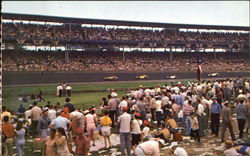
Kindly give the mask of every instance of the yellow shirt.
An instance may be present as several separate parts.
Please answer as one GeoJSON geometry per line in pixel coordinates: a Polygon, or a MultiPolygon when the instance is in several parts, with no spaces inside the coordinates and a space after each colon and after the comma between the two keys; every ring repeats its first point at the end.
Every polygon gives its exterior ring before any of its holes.
{"type": "Polygon", "coordinates": [[[111,117],[105,116],[101,118],[100,122],[101,126],[108,126],[112,124],[112,122],[110,118],[111,117]]]}

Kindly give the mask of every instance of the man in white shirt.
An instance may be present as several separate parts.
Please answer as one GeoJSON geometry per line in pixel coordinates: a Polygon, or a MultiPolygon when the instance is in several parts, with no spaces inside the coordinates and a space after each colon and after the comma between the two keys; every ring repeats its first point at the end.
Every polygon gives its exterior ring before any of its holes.
{"type": "Polygon", "coordinates": [[[67,96],[69,96],[70,98],[71,94],[72,87],[69,85],[66,86],[66,90],[67,96]]]}
{"type": "Polygon", "coordinates": [[[57,94],[60,98],[62,96],[63,88],[62,84],[59,84],[57,87],[57,94]]]}
{"type": "Polygon", "coordinates": [[[56,112],[54,108],[54,106],[50,105],[49,106],[48,116],[52,123],[56,118],[56,112]]]}
{"type": "Polygon", "coordinates": [[[209,101],[206,99],[208,98],[202,97],[201,102],[202,106],[203,104],[204,110],[205,122],[204,127],[205,129],[204,130],[208,129],[208,124],[210,116],[208,115],[210,114],[209,101]]]}
{"type": "Polygon", "coordinates": [[[180,147],[178,147],[178,143],[176,142],[172,142],[170,146],[171,150],[171,151],[170,155],[173,156],[188,156],[188,155],[185,149],[180,147]]]}
{"type": "Polygon", "coordinates": [[[118,106],[118,107],[120,110],[121,113],[122,111],[123,106],[124,107],[128,107],[128,102],[126,101],[126,97],[124,96],[123,95],[122,100],[118,106]]]}
{"type": "Polygon", "coordinates": [[[124,107],[123,110],[124,113],[118,117],[118,124],[120,124],[119,133],[120,131],[120,147],[122,155],[123,156],[125,156],[125,148],[127,151],[127,156],[130,156],[131,154],[131,138],[130,140],[131,136],[130,131],[131,119],[131,115],[127,113],[128,109],[127,107],[124,107]]]}
{"type": "Polygon", "coordinates": [[[70,122],[67,118],[63,117],[58,113],[57,115],[58,115],[56,119],[51,123],[51,126],[56,129],[60,127],[64,129],[66,131],[68,128],[68,126],[70,122]]]}
{"type": "Polygon", "coordinates": [[[198,106],[197,111],[198,112],[196,112],[198,116],[197,117],[199,125],[199,134],[200,136],[204,136],[205,135],[204,131],[205,127],[205,121],[204,108],[202,104],[201,105],[201,100],[197,99],[199,100],[197,100],[198,104],[197,108],[198,106]]]}
{"type": "Polygon", "coordinates": [[[76,115],[77,119],[80,119],[81,118],[83,114],[80,112],[79,111],[77,108],[76,110],[70,113],[70,119],[73,119],[76,115]]]}
{"type": "Polygon", "coordinates": [[[157,126],[160,127],[161,123],[162,110],[161,107],[161,100],[157,100],[155,106],[156,114],[157,126]]]}

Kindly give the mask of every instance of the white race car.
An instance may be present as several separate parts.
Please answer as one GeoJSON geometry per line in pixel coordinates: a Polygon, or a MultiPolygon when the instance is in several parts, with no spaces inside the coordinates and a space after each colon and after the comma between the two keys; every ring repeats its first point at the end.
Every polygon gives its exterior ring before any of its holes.
{"type": "Polygon", "coordinates": [[[210,77],[216,77],[220,75],[219,73],[211,73],[207,75],[210,77]]]}
{"type": "Polygon", "coordinates": [[[166,79],[176,79],[178,77],[175,75],[170,75],[172,76],[167,76],[166,79]]]}

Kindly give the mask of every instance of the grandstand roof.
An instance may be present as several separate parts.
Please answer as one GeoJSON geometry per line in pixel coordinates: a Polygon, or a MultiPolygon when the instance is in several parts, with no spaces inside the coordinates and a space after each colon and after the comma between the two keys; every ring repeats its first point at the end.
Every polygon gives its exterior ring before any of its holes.
{"type": "Polygon", "coordinates": [[[2,19],[17,20],[35,21],[52,22],[72,23],[89,24],[97,24],[110,25],[131,26],[155,27],[170,28],[174,28],[195,29],[207,29],[228,30],[235,30],[246,31],[250,31],[250,27],[240,26],[230,26],[210,25],[203,25],[185,24],[165,23],[146,22],[136,21],[132,21],[112,20],[95,19],[79,18],[68,17],[50,16],[40,15],[26,14],[6,13],[2,13],[2,19]]]}

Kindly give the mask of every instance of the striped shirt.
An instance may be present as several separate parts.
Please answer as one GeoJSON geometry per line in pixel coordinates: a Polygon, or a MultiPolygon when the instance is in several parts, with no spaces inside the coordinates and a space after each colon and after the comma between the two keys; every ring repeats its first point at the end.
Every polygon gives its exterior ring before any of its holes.
{"type": "Polygon", "coordinates": [[[193,112],[193,107],[192,106],[188,104],[184,104],[183,107],[183,111],[184,115],[190,115],[191,112],[193,112]]]}

